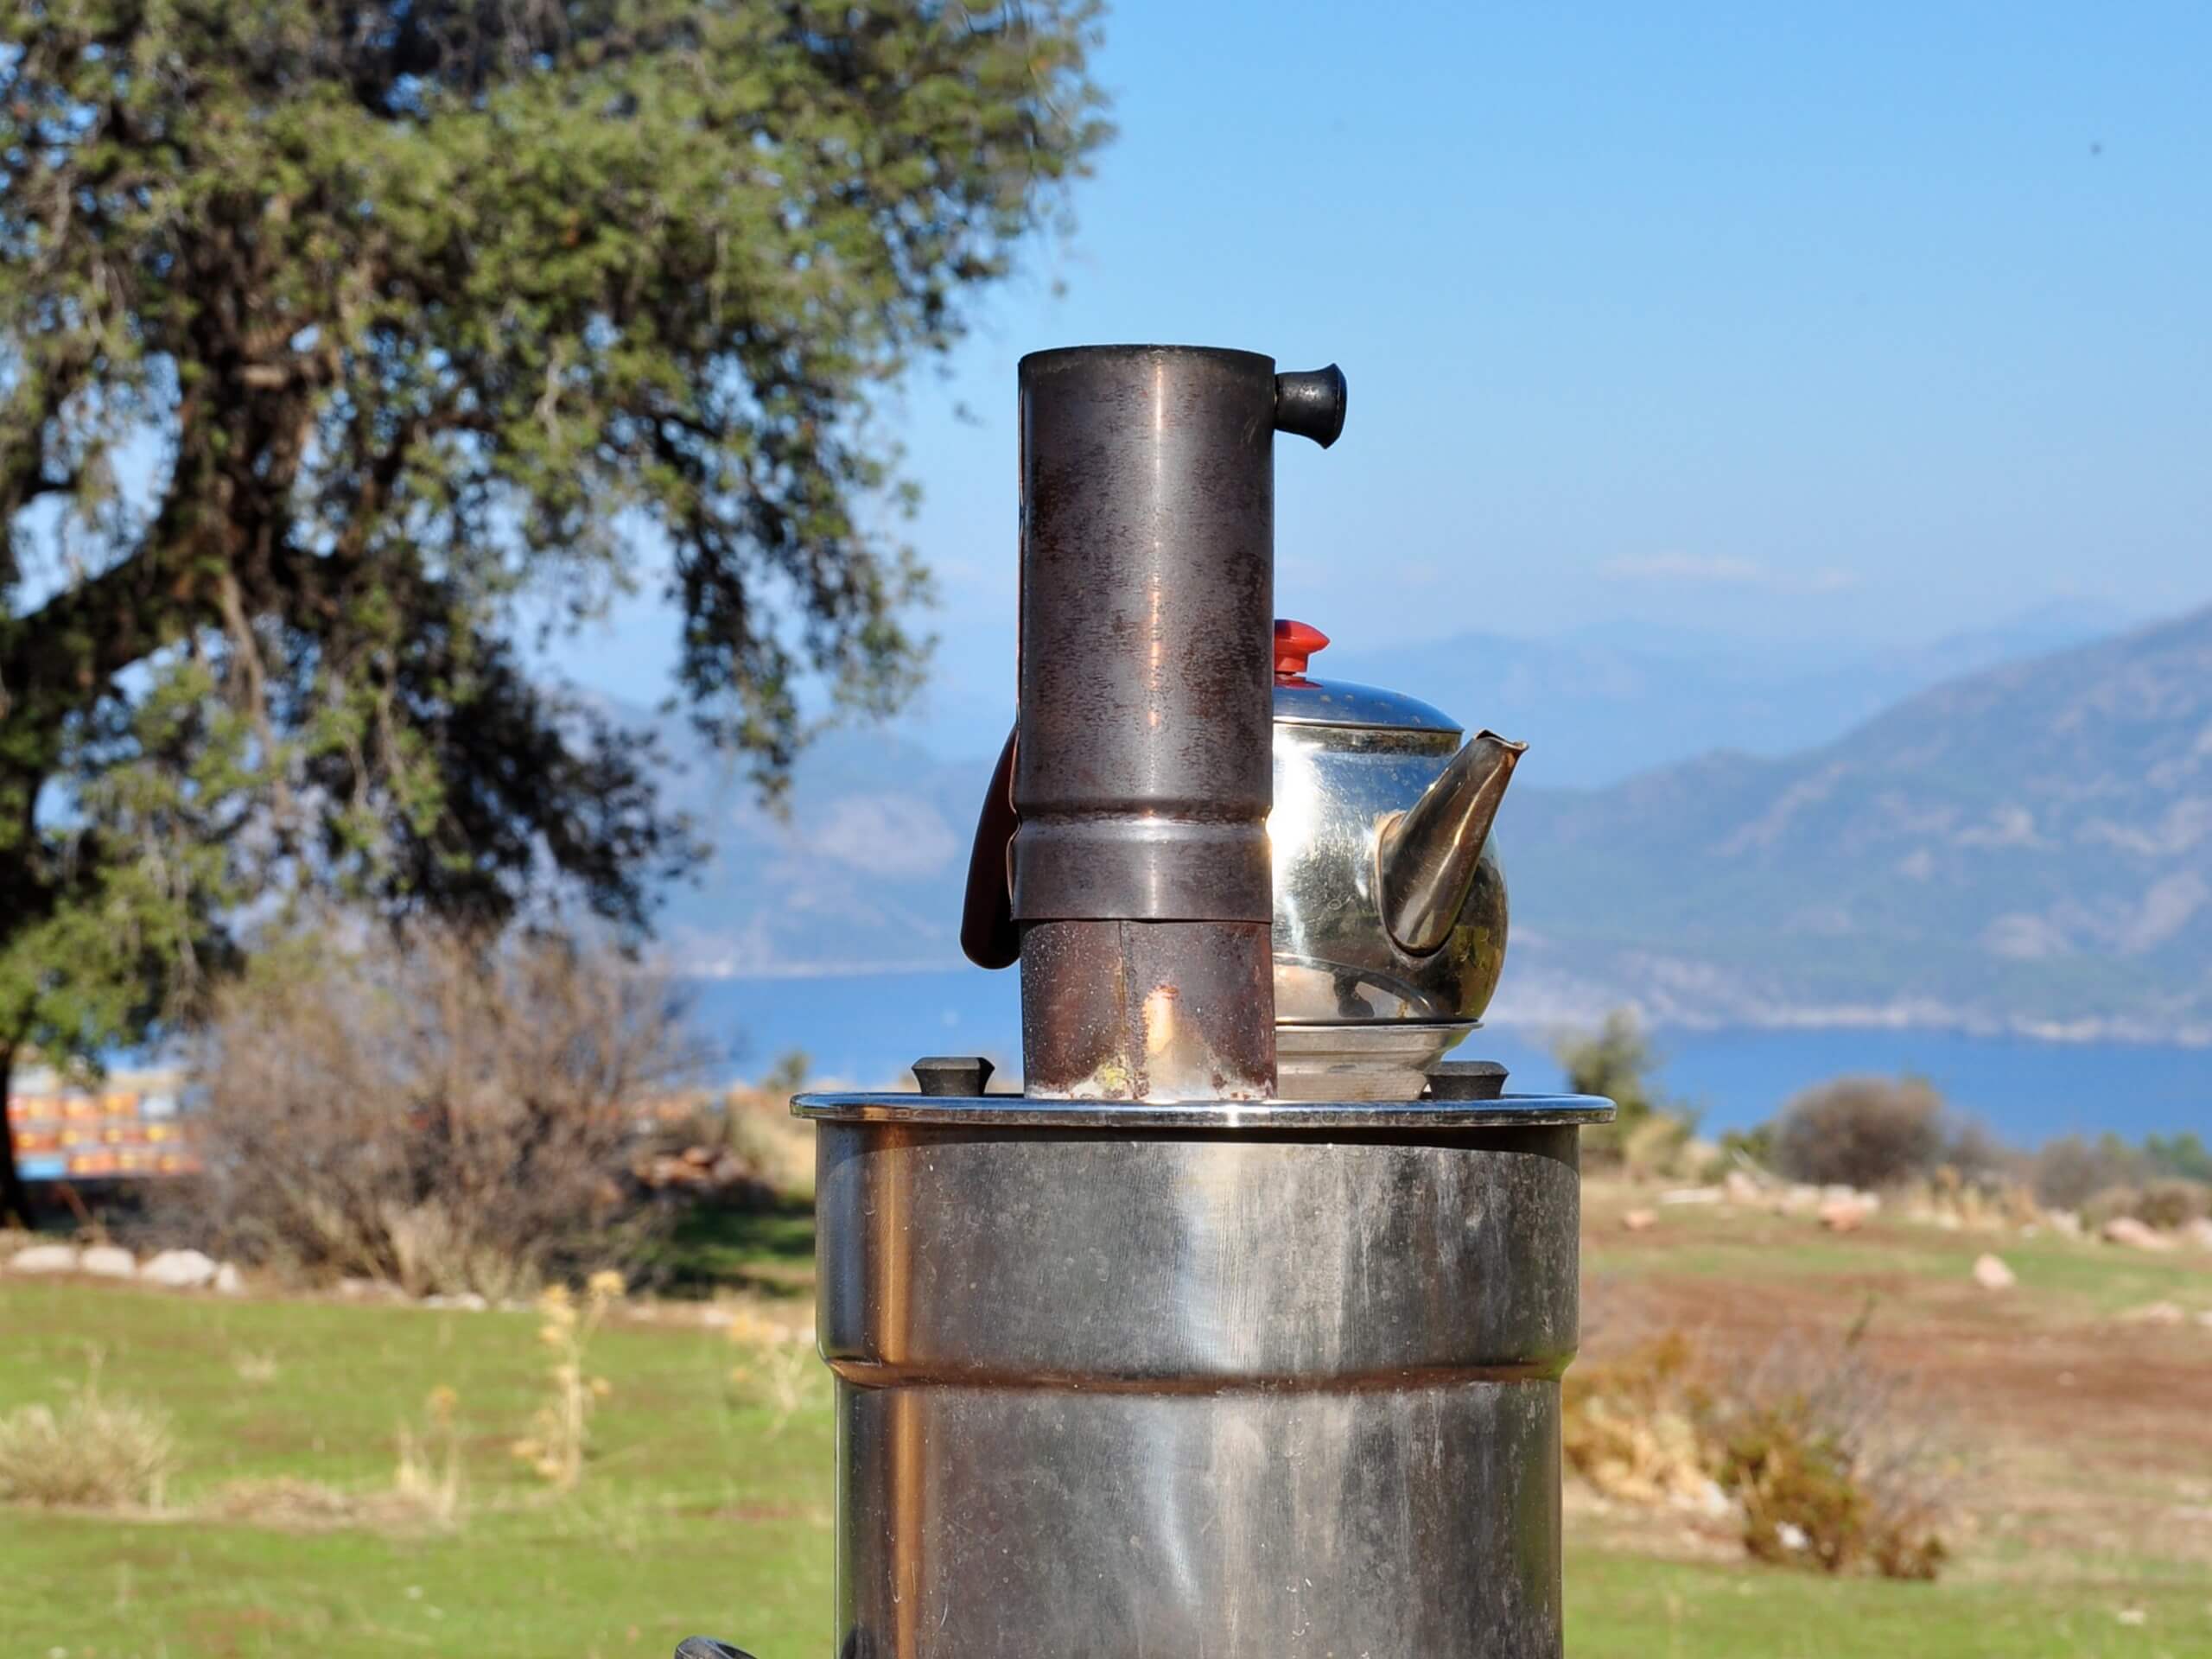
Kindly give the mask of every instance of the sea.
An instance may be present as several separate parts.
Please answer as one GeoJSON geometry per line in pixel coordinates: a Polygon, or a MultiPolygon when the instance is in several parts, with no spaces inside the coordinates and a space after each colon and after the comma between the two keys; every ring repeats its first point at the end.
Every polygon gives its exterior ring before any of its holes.
{"type": "MultiPolygon", "coordinates": [[[[1702,1134],[1750,1128],[1769,1119],[1797,1091],[1845,1074],[1913,1076],[1929,1080],[1958,1111],[1979,1120],[2007,1143],[2029,1149],[2056,1136],[2115,1132],[2130,1141],[2190,1130],[2212,1140],[2212,1048],[2100,1042],[2063,1043],[1936,1031],[1815,1029],[1659,1029],[1650,1033],[1659,1056],[1659,1088],[1696,1110],[1702,1134]]],[[[982,1054],[1015,1070],[1020,1052],[1017,975],[969,969],[920,973],[687,982],[693,1021],[718,1047],[729,1077],[758,1077],[792,1049],[804,1052],[817,1087],[912,1088],[906,1066],[925,1054],[982,1054]]],[[[1510,1090],[1530,1092],[1560,1089],[1562,1075],[1549,1050],[1554,1033],[1537,1027],[1491,1026],[1472,1033],[1455,1058],[1497,1059],[1510,1068],[1510,1090]]]]}

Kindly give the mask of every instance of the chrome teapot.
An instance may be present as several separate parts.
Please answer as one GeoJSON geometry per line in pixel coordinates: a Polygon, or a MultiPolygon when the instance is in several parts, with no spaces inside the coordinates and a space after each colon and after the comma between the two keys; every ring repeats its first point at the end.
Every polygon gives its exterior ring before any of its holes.
{"type": "MultiPolygon", "coordinates": [[[[1268,824],[1273,875],[1272,946],[1280,1096],[1287,1099],[1410,1099],[1421,1095],[1431,1069],[1478,1024],[1502,974],[1508,931],[1507,889],[1490,830],[1523,746],[1484,730],[1463,743],[1463,728],[1432,706],[1394,691],[1310,677],[1306,670],[1328,637],[1303,622],[1277,620],[1273,699],[1273,804],[1268,824]]],[[[1010,738],[987,797],[971,860],[961,942],[969,958],[985,968],[1007,967],[1020,953],[1010,905],[1013,741],[1010,738]]]]}

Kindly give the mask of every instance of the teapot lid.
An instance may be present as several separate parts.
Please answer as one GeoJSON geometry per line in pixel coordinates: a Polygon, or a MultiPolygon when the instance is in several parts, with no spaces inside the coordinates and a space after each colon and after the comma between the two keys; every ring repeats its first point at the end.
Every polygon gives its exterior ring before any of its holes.
{"type": "Polygon", "coordinates": [[[1354,683],[1314,680],[1305,673],[1311,655],[1328,645],[1328,637],[1309,624],[1279,619],[1274,625],[1274,677],[1272,718],[1278,724],[1344,727],[1459,734],[1462,725],[1426,702],[1396,692],[1354,683]]]}

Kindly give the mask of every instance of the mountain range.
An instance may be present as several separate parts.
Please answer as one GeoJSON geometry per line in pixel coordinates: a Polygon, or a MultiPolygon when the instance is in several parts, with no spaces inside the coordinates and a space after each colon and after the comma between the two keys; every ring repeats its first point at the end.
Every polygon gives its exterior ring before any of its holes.
{"type": "MultiPolygon", "coordinates": [[[[1334,649],[1314,671],[1408,689],[1468,718],[1538,740],[1497,827],[1513,893],[1515,932],[1498,1019],[1574,1017],[1625,1001],[1662,1023],[1713,1026],[1885,1025],[2212,1041],[2212,608],[2147,629],[1978,666],[2026,635],[2066,636],[2069,618],[1841,668],[1688,658],[1671,676],[1660,658],[1589,640],[1573,655],[1526,642],[1451,641],[1383,659],[1334,649]],[[1586,749],[1597,734],[1624,768],[1639,748],[1659,762],[1592,788],[1548,787],[1541,754],[1586,749]],[[1684,757],[1689,720],[1719,697],[1744,712],[1710,722],[1738,744],[1684,757]],[[1792,753],[1755,753],[1761,718],[1772,741],[1809,733],[1792,753]],[[1875,713],[1867,702],[1897,683],[1908,690],[1875,713]],[[1837,677],[1832,697],[1810,694],[1822,675],[1837,677]]],[[[711,976],[804,976],[957,967],[959,887],[988,760],[948,760],[892,734],[847,731],[826,736],[802,762],[785,815],[769,813],[709,762],[689,767],[681,796],[719,849],[696,880],[669,894],[660,932],[679,969],[711,976]]]]}

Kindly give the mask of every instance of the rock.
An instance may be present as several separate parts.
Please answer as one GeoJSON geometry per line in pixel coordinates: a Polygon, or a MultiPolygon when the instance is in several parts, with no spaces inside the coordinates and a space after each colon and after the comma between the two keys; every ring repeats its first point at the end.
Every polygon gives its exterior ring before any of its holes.
{"type": "Polygon", "coordinates": [[[78,1271],[86,1274],[105,1278],[125,1279],[135,1277],[137,1264],[130,1251],[118,1246],[94,1246],[85,1249],[81,1254],[78,1271]]]}
{"type": "Polygon", "coordinates": [[[1717,1186],[1700,1186],[1671,1190],[1660,1195],[1659,1202],[1662,1205],[1714,1205],[1722,1202],[1724,1190],[1717,1186]]]}
{"type": "Polygon", "coordinates": [[[1809,1547],[1809,1537],[1803,1529],[1792,1522],[1783,1521],[1777,1524],[1777,1538],[1785,1548],[1795,1552],[1802,1552],[1809,1547]]]}
{"type": "Polygon", "coordinates": [[[1986,1290],[2000,1291],[2012,1288],[2017,1283],[2016,1274],[2002,1260],[1994,1255],[1985,1253],[1977,1259],[1972,1268],[1972,1276],[1975,1282],[1986,1290]]]}
{"type": "Polygon", "coordinates": [[[2184,1323],[2188,1316],[2183,1308],[2171,1301],[2158,1301],[2123,1313],[2120,1317],[2124,1322],[2172,1327],[2184,1323]]]}
{"type": "Polygon", "coordinates": [[[239,1295],[245,1292],[245,1285],[242,1275],[234,1264],[225,1262],[219,1266],[212,1282],[212,1287],[216,1293],[227,1295],[239,1295]]]}
{"type": "Polygon", "coordinates": [[[1640,1208],[1628,1211],[1623,1216],[1623,1225],[1625,1230],[1633,1232],[1647,1231],[1656,1226],[1658,1217],[1656,1210],[1640,1208]]]}
{"type": "Polygon", "coordinates": [[[1746,1171],[1737,1169],[1727,1172],[1722,1185],[1722,1191],[1726,1202],[1747,1205],[1759,1202],[1764,1195],[1761,1184],[1746,1171]]]}
{"type": "Polygon", "coordinates": [[[2212,1218],[2196,1217],[2190,1222],[2181,1230],[2183,1239],[2201,1249],[2212,1249],[2212,1218]]]}
{"type": "Polygon", "coordinates": [[[2166,1251],[2175,1248],[2174,1241],[2137,1218],[2128,1216],[2119,1216],[2106,1221],[2100,1231],[2106,1242],[2143,1250],[2166,1251]]]}
{"type": "Polygon", "coordinates": [[[200,1288],[212,1283],[218,1275],[218,1263],[204,1254],[195,1249],[173,1249],[158,1252],[139,1269],[139,1277],[147,1282],[175,1288],[200,1288]]]}
{"type": "Polygon", "coordinates": [[[423,1307],[476,1312],[486,1311],[489,1305],[486,1298],[477,1293],[468,1292],[451,1294],[434,1294],[423,1298],[420,1304],[423,1307]]]}
{"type": "Polygon", "coordinates": [[[1825,1197],[1815,1213],[1821,1224],[1832,1232],[1845,1233],[1855,1231],[1864,1225],[1871,1212],[1871,1208],[1859,1195],[1853,1193],[1847,1197],[1825,1197]]]}
{"type": "Polygon", "coordinates": [[[27,1274],[72,1274],[79,1270],[80,1253],[74,1245],[55,1243],[31,1246],[17,1252],[7,1263],[10,1271],[27,1274]]]}
{"type": "Polygon", "coordinates": [[[2083,1232],[2080,1216],[2073,1211],[2060,1210],[2050,1212],[2045,1218],[2056,1232],[2070,1238],[2079,1238],[2083,1232]]]}

